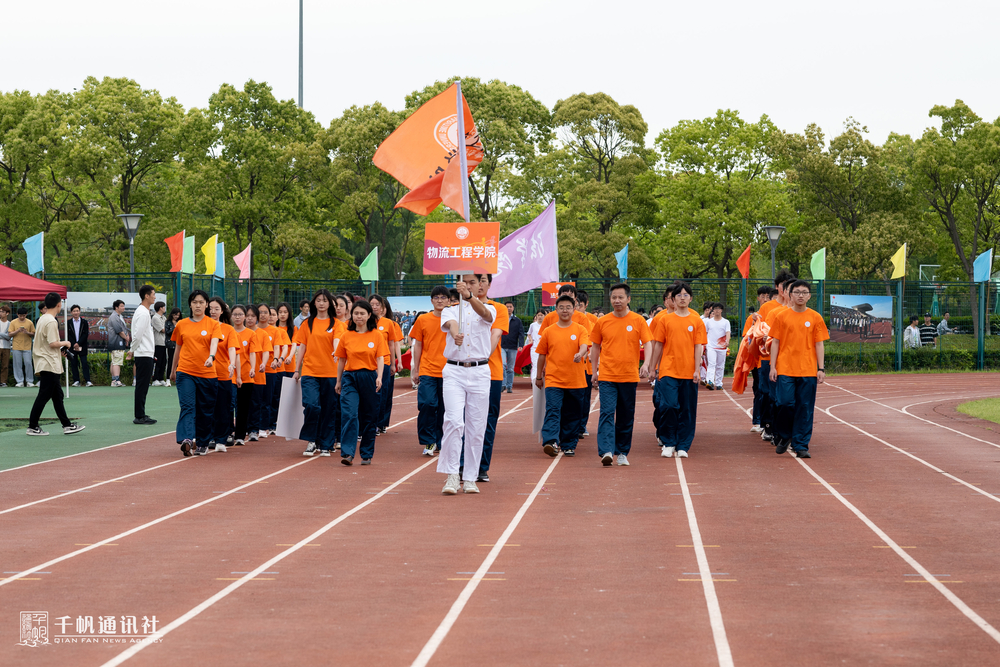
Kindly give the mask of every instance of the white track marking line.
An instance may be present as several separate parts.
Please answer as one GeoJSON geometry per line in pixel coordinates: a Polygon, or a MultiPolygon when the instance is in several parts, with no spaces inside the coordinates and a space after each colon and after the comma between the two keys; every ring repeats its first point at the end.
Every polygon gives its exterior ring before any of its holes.
{"type": "Polygon", "coordinates": [[[801,459],[795,458],[798,463],[836,498],[866,525],[887,545],[902,559],[936,589],[964,615],[990,636],[995,641],[1000,643],[1000,632],[974,611],[932,574],[851,503],[801,459]]]}
{"type": "Polygon", "coordinates": [[[494,545],[485,559],[465,586],[447,614],[412,664],[412,667],[425,667],[446,637],[480,583],[486,575],[513,532],[537,496],[555,467],[563,457],[561,451],[551,463],[508,526],[494,545]]]}
{"type": "Polygon", "coordinates": [[[221,499],[260,482],[276,476],[317,459],[310,458],[244,484],[200,502],[181,509],[80,549],[48,561],[40,565],[32,567],[0,581],[0,587],[39,571],[44,570],[54,565],[107,544],[115,542],[121,539],[185,513],[221,499]]]}
{"type": "Polygon", "coordinates": [[[241,577],[212,596],[148,637],[145,642],[136,644],[107,662],[101,667],[113,667],[121,664],[149,645],[151,641],[160,639],[170,632],[180,627],[257,576],[314,541],[345,520],[376,501],[436,461],[432,458],[393,483],[378,493],[339,516],[324,526],[241,577]]]}
{"type": "Polygon", "coordinates": [[[1000,497],[991,494],[949,473],[903,449],[899,448],[867,431],[838,417],[832,413],[832,409],[846,405],[857,403],[862,401],[853,401],[853,402],[835,405],[825,409],[820,408],[820,410],[836,420],[890,448],[905,455],[927,467],[995,501],[1000,502],[1000,497]]]}
{"type": "Polygon", "coordinates": [[[714,585],[713,577],[703,544],[681,458],[675,458],[679,481],[683,497],[693,544],[706,600],[716,650],[720,667],[733,667],[734,663],[730,646],[727,638],[720,606],[714,585]]]}
{"type": "Polygon", "coordinates": [[[176,431],[166,432],[142,438],[82,452],[74,454],[24,465],[8,469],[0,470],[0,474],[7,473],[21,469],[62,460],[126,445],[141,442],[149,439],[171,434],[176,431]]]}
{"type": "MultiPolygon", "coordinates": [[[[1000,448],[998,444],[984,440],[933,421],[922,418],[907,412],[907,409],[914,406],[932,402],[935,401],[926,401],[919,403],[915,403],[908,405],[901,409],[890,406],[870,398],[861,395],[857,393],[836,385],[830,384],[830,386],[881,406],[909,416],[913,418],[949,431],[973,440],[996,447],[1000,448]]],[[[952,394],[958,392],[948,392],[952,394]]]]}
{"type": "Polygon", "coordinates": [[[192,460],[193,456],[176,460],[141,470],[118,477],[69,491],[46,498],[34,501],[0,511],[0,515],[29,507],[35,505],[71,495],[125,479],[161,468],[192,460]]]}
{"type": "Polygon", "coordinates": [[[723,389],[723,393],[735,404],[738,409],[746,413],[748,417],[752,418],[752,408],[743,408],[733,397],[727,389],[723,389]]]}

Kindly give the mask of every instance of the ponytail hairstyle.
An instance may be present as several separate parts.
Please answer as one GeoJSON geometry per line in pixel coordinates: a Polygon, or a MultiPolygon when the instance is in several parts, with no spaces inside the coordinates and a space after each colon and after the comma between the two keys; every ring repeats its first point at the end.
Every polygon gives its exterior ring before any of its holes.
{"type": "Polygon", "coordinates": [[[291,311],[290,304],[286,302],[279,302],[276,309],[278,313],[278,318],[276,326],[280,328],[284,328],[290,340],[293,339],[295,331],[294,319],[291,315],[291,311]],[[283,306],[286,310],[286,318],[285,325],[282,327],[280,319],[280,311],[283,306]]]}
{"type": "Polygon", "coordinates": [[[366,326],[369,331],[377,330],[378,319],[374,314],[373,310],[369,302],[363,299],[359,299],[352,304],[351,312],[351,316],[348,323],[348,331],[357,331],[357,327],[353,318],[353,310],[359,308],[365,309],[369,316],[366,326]]]}
{"type": "Polygon", "coordinates": [[[232,326],[230,309],[224,300],[219,296],[214,296],[209,299],[209,303],[216,303],[220,305],[222,312],[219,318],[219,322],[232,326]]]}
{"type": "Polygon", "coordinates": [[[309,301],[310,314],[307,322],[310,333],[313,331],[313,324],[318,314],[318,310],[315,303],[318,296],[325,296],[328,302],[328,308],[329,326],[327,332],[332,331],[336,322],[334,307],[334,299],[329,290],[325,288],[321,288],[315,292],[314,297],[309,301]]]}

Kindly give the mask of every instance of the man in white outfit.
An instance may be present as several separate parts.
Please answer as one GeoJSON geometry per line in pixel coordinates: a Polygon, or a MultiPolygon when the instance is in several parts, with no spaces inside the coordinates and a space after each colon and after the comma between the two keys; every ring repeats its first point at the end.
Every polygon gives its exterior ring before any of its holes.
{"type": "Polygon", "coordinates": [[[127,358],[134,358],[134,425],[151,425],[157,422],[145,413],[145,402],[153,373],[155,340],[151,320],[150,308],[156,299],[155,288],[150,285],[143,285],[139,290],[141,304],[134,312],[131,324],[131,342],[127,358]]]}
{"type": "Polygon", "coordinates": [[[496,314],[495,306],[483,304],[477,297],[481,275],[466,273],[456,287],[461,297],[460,304],[443,309],[440,327],[447,335],[444,355],[447,361],[442,371],[443,383],[442,391],[445,407],[441,452],[436,470],[448,476],[442,492],[447,495],[457,495],[460,486],[459,469],[464,446],[464,493],[479,493],[476,484],[487,421],[491,380],[489,361],[491,349],[491,327],[496,314]]]}
{"type": "Polygon", "coordinates": [[[723,319],[724,306],[720,303],[714,303],[710,318],[705,321],[708,343],[706,352],[708,361],[707,374],[707,384],[710,389],[723,389],[722,385],[727,351],[731,335],[731,324],[728,319],[723,319]]]}

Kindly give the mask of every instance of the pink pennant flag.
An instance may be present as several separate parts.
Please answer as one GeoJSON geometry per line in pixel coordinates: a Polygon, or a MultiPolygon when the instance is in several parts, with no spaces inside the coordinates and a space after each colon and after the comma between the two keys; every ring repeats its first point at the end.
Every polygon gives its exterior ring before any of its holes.
{"type": "Polygon", "coordinates": [[[244,280],[250,278],[251,244],[248,244],[246,248],[240,253],[233,257],[233,259],[240,271],[239,276],[239,280],[244,280]]]}
{"type": "Polygon", "coordinates": [[[559,280],[559,265],[555,205],[553,200],[544,211],[531,222],[500,241],[498,252],[498,272],[494,277],[489,293],[490,298],[496,299],[516,295],[539,287],[546,282],[554,282],[559,280]]]}

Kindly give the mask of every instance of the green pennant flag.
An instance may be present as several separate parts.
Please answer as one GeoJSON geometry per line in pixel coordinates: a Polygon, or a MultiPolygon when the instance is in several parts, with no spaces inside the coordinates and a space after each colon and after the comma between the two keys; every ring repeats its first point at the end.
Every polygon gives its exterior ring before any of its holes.
{"type": "Polygon", "coordinates": [[[366,284],[379,280],[378,255],[378,247],[375,247],[360,265],[359,270],[361,280],[366,284]]]}
{"type": "Polygon", "coordinates": [[[184,236],[183,255],[181,270],[182,273],[195,274],[195,236],[184,236]]]}
{"type": "Polygon", "coordinates": [[[812,279],[815,280],[826,280],[826,251],[825,247],[817,251],[812,255],[810,267],[812,279]]]}

